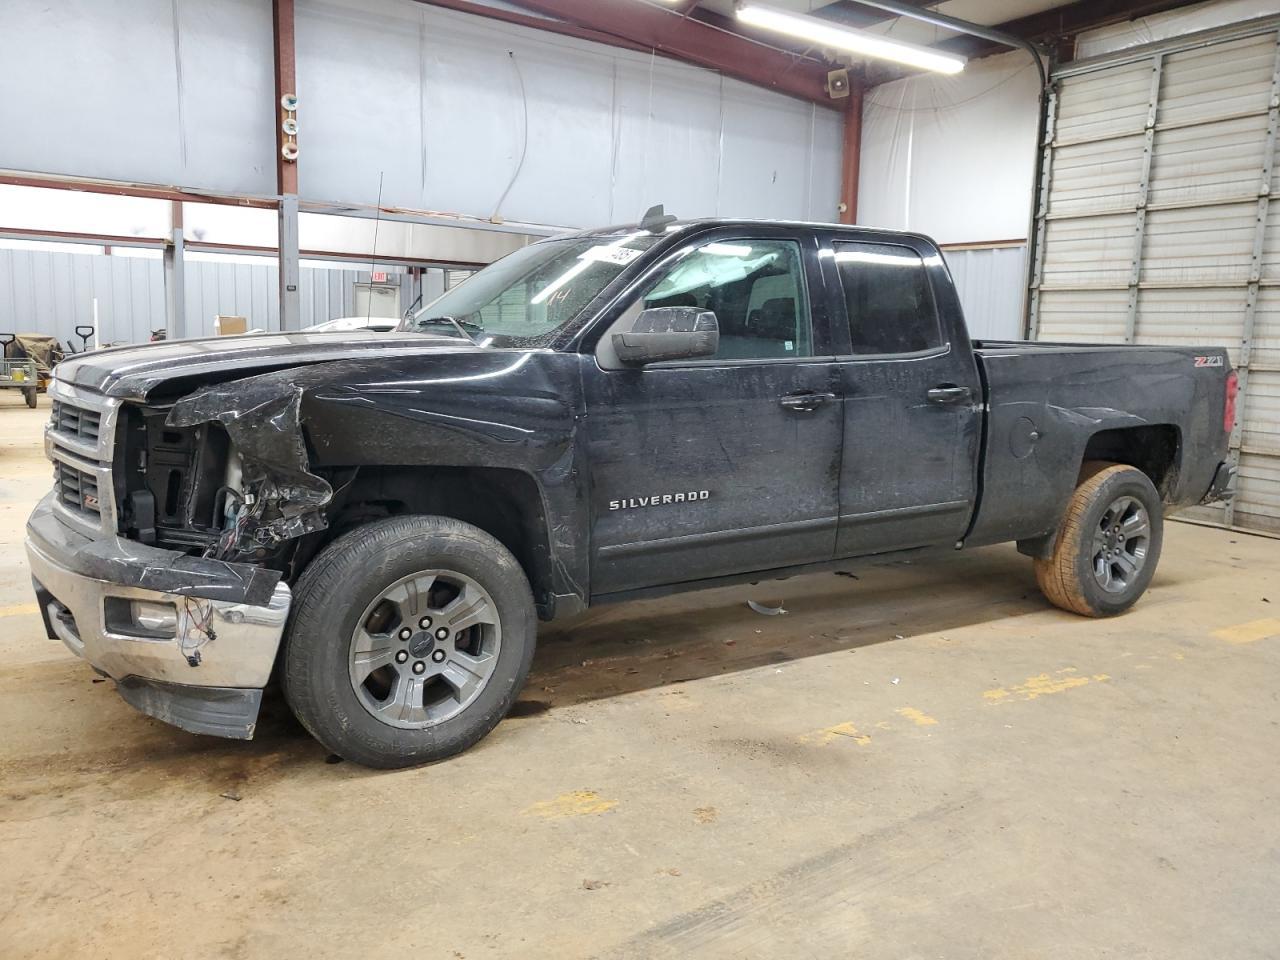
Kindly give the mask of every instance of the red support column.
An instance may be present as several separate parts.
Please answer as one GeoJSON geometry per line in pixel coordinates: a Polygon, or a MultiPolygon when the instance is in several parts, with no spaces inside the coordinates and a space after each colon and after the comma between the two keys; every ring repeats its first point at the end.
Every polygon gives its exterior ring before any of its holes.
{"type": "Polygon", "coordinates": [[[294,0],[273,0],[275,97],[273,112],[276,118],[276,162],[278,198],[278,233],[279,321],[281,330],[295,330],[301,328],[298,212],[298,137],[284,130],[286,121],[296,121],[298,103],[284,100],[296,96],[294,0]]]}
{"type": "Polygon", "coordinates": [[[846,105],[842,155],[840,201],[840,222],[846,224],[857,223],[857,218],[864,93],[864,88],[860,82],[854,82],[851,86],[846,105]]]}
{"type": "Polygon", "coordinates": [[[283,131],[282,124],[290,115],[279,102],[284,94],[296,94],[294,0],[273,0],[274,30],[274,57],[276,133],[276,147],[277,192],[281,194],[298,194],[297,162],[285,161],[282,151],[288,138],[283,131]]]}

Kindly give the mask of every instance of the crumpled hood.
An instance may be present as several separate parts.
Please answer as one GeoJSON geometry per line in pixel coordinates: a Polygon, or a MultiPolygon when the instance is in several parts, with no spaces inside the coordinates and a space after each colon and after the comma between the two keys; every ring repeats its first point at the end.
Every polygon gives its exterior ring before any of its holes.
{"type": "Polygon", "coordinates": [[[300,332],[158,342],[146,345],[99,350],[64,360],[56,370],[61,381],[126,399],[142,400],[168,382],[181,381],[193,388],[200,384],[239,379],[274,370],[348,359],[404,358],[413,355],[474,352],[482,349],[457,337],[410,333],[376,333],[365,331],[309,333],[300,332]]]}

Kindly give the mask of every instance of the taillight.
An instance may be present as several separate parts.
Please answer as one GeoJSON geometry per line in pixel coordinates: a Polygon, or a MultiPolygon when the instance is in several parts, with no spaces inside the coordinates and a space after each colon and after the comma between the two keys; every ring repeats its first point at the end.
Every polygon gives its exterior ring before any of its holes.
{"type": "Polygon", "coordinates": [[[1233,369],[1228,372],[1226,379],[1224,413],[1223,422],[1224,432],[1231,433],[1235,424],[1236,414],[1236,403],[1238,391],[1238,373],[1233,369]]]}

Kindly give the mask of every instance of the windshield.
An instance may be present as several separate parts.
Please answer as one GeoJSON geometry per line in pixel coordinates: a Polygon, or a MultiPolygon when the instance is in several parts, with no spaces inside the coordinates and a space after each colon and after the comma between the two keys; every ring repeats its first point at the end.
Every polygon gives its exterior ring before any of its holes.
{"type": "Polygon", "coordinates": [[[553,335],[571,322],[623,269],[663,237],[645,232],[631,232],[617,235],[553,239],[529,245],[483,269],[406,319],[399,329],[414,332],[449,333],[470,337],[482,345],[525,346],[547,343],[553,335]]]}

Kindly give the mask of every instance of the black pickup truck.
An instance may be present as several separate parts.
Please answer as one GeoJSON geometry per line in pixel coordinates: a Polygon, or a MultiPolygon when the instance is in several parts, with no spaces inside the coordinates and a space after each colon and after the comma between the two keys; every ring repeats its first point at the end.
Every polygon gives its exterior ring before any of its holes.
{"type": "Polygon", "coordinates": [[[501,720],[527,677],[538,623],[609,601],[819,570],[848,562],[1017,541],[1051,603],[1090,617],[1120,613],[1148,586],[1160,554],[1163,509],[1228,497],[1235,379],[1224,349],[970,341],[944,258],[927,237],[848,226],[652,218],[641,224],[541,240],[487,267],[388,333],[271,334],[95,351],[59,366],[46,442],[56,484],[28,521],[27,552],[47,630],[102,673],[140,710],[194,732],[251,738],[264,688],[275,674],[296,716],[328,749],[362,764],[390,768],[440,759],[473,745],[501,720]]]}

